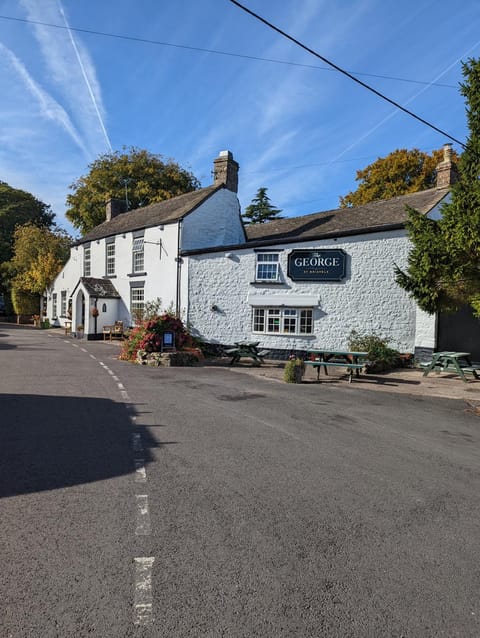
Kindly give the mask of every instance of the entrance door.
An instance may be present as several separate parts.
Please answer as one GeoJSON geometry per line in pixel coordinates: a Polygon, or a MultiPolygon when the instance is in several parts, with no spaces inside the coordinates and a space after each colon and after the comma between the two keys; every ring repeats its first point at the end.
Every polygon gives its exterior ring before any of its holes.
{"type": "Polygon", "coordinates": [[[438,321],[437,351],[457,351],[470,352],[473,361],[480,362],[480,319],[474,317],[470,306],[463,306],[458,312],[451,314],[446,314],[440,313],[438,321]]]}

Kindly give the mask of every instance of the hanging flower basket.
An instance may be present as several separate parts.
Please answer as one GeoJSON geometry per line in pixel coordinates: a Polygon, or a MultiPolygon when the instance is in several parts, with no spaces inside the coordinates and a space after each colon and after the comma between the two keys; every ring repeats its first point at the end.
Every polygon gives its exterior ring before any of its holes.
{"type": "Polygon", "coordinates": [[[94,317],[98,317],[99,315],[99,311],[97,307],[92,307],[91,310],[91,316],[94,317]]]}

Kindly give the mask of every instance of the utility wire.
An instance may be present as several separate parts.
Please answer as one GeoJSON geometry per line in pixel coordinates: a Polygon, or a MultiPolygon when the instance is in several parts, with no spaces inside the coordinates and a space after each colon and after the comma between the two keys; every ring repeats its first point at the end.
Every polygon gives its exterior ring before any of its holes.
{"type": "MultiPolygon", "coordinates": [[[[259,61],[305,68],[329,71],[335,71],[332,68],[295,62],[261,57],[224,51],[171,43],[138,37],[104,32],[83,28],[69,26],[71,32],[72,31],[93,35],[130,41],[142,43],[182,49],[193,51],[246,59],[255,61],[259,61]]],[[[399,77],[352,71],[350,72],[354,75],[369,77],[423,85],[428,85],[445,88],[457,89],[457,86],[443,83],[430,83],[423,81],[399,77]]],[[[60,29],[67,29],[64,25],[55,24],[3,15],[0,15],[0,19],[26,23],[60,29]]]]}
{"type": "Polygon", "coordinates": [[[340,67],[304,44],[295,38],[240,3],[236,0],[228,0],[253,17],[306,51],[318,58],[338,71],[376,95],[417,120],[422,123],[460,145],[465,150],[466,144],[455,138],[441,129],[407,109],[393,100],[357,78],[353,75],[340,67]]]}

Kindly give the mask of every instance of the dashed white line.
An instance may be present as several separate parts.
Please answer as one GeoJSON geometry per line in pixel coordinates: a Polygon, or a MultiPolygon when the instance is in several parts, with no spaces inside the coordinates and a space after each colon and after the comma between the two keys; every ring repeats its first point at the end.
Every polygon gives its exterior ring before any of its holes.
{"type": "Polygon", "coordinates": [[[142,483],[147,483],[146,470],[144,463],[144,459],[135,459],[135,482],[142,483]]]}
{"type": "Polygon", "coordinates": [[[88,351],[84,348],[80,348],[81,350],[82,351],[86,353],[88,353],[88,351]]]}
{"type": "Polygon", "coordinates": [[[96,357],[94,355],[90,354],[89,356],[93,359],[96,360],[96,357]]]}
{"type": "Polygon", "coordinates": [[[151,531],[150,513],[148,503],[148,495],[136,495],[137,514],[136,519],[136,527],[135,534],[141,536],[149,535],[151,531]]]}
{"type": "Polygon", "coordinates": [[[80,347],[76,344],[74,344],[72,343],[71,345],[76,348],[78,348],[80,347]]]}
{"type": "Polygon", "coordinates": [[[139,453],[143,452],[142,442],[141,439],[141,435],[138,433],[132,433],[132,446],[135,453],[139,453]]]}
{"type": "Polygon", "coordinates": [[[121,390],[120,393],[123,399],[124,399],[129,402],[130,402],[130,399],[128,394],[125,390],[121,390]]]}
{"type": "Polygon", "coordinates": [[[116,374],[110,369],[108,369],[108,374],[112,375],[116,374]]]}
{"type": "Polygon", "coordinates": [[[113,372],[110,371],[109,370],[109,374],[111,372],[112,376],[112,377],[115,381],[119,381],[118,375],[117,377],[113,372]]]}
{"type": "Polygon", "coordinates": [[[126,389],[125,388],[125,386],[120,382],[118,382],[117,385],[118,388],[122,390],[126,389]]]}
{"type": "Polygon", "coordinates": [[[141,557],[134,559],[135,563],[135,583],[134,606],[134,623],[137,625],[150,625],[153,621],[152,586],[152,571],[155,557],[141,557]]]}
{"type": "Polygon", "coordinates": [[[68,340],[63,340],[65,344],[66,343],[70,343],[70,341],[68,340]]]}

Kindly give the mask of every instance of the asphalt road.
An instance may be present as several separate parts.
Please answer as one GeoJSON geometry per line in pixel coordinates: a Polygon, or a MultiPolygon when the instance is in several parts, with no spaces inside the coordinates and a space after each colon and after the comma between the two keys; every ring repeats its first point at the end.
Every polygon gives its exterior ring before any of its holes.
{"type": "Polygon", "coordinates": [[[117,361],[117,345],[80,341],[46,331],[0,325],[0,558],[0,635],[5,638],[206,636],[247,637],[480,637],[480,594],[479,419],[460,402],[368,392],[347,383],[337,387],[313,384],[294,386],[221,368],[146,368],[117,361]]]}

